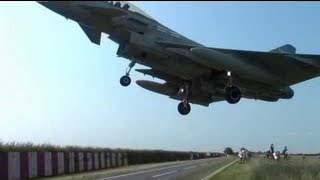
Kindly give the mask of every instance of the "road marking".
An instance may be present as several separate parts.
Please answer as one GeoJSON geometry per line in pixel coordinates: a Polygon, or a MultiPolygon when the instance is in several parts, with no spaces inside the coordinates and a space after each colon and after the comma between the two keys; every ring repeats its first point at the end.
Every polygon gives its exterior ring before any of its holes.
{"type": "Polygon", "coordinates": [[[155,175],[151,177],[155,178],[166,175],[178,172],[175,170],[176,171],[171,171],[169,172],[156,175],[155,175]]]}
{"type": "Polygon", "coordinates": [[[207,176],[201,179],[202,180],[207,180],[212,177],[226,168],[230,166],[239,160],[237,159],[228,164],[215,171],[214,171],[207,176]]]}
{"type": "MultiPolygon", "coordinates": [[[[150,172],[162,170],[171,168],[185,166],[194,164],[195,162],[190,162],[192,163],[180,164],[173,166],[166,167],[155,169],[148,170],[144,170],[136,172],[125,174],[114,176],[104,178],[96,179],[97,180],[106,180],[119,178],[128,176],[133,175],[145,173],[150,172]]],[[[199,160],[200,162],[204,160],[199,160]]],[[[195,161],[197,162],[199,161],[195,161]]]]}
{"type": "Polygon", "coordinates": [[[188,167],[184,168],[184,170],[193,169],[191,168],[196,168],[198,166],[190,166],[192,167],[188,167]]]}

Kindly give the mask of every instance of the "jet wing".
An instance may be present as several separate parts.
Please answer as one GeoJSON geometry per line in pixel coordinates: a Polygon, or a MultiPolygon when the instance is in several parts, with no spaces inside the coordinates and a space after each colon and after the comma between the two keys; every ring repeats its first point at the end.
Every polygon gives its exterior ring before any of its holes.
{"type": "MultiPolygon", "coordinates": [[[[193,55],[192,60],[202,64],[213,69],[216,67],[217,63],[216,64],[217,58],[222,58],[220,64],[226,63],[227,66],[230,61],[239,61],[232,67],[237,67],[245,72],[250,68],[250,73],[253,68],[260,77],[272,77],[265,81],[273,82],[271,84],[279,87],[288,86],[302,82],[320,75],[320,55],[295,54],[295,48],[290,45],[285,45],[268,52],[251,51],[219,48],[210,48],[200,45],[177,43],[162,41],[158,41],[157,43],[165,48],[173,48],[189,50],[191,53],[185,55],[188,56],[193,55]]],[[[239,76],[244,75],[240,73],[239,76]]]]}
{"type": "Polygon", "coordinates": [[[253,51],[237,50],[214,48],[209,48],[218,51],[223,53],[234,55],[241,58],[245,60],[246,62],[261,68],[281,78],[283,83],[284,81],[288,86],[296,84],[318,76],[320,75],[320,55],[313,55],[297,54],[285,53],[263,52],[253,51]]]}
{"type": "Polygon", "coordinates": [[[85,33],[92,43],[99,45],[100,45],[101,37],[101,32],[86,26],[79,24],[82,29],[85,33]]]}

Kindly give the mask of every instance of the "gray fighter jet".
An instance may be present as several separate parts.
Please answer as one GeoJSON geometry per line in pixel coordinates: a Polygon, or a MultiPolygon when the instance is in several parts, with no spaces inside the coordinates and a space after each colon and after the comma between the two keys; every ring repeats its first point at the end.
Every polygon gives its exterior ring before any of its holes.
{"type": "Polygon", "coordinates": [[[179,113],[186,116],[191,110],[190,103],[207,106],[211,103],[225,100],[231,104],[236,104],[243,98],[274,102],[280,99],[291,99],[295,93],[290,86],[320,75],[320,55],[295,54],[296,50],[293,46],[288,44],[267,52],[226,49],[207,47],[191,40],[170,29],[158,22],[133,4],[122,1],[68,1],[64,2],[42,1],[40,4],[61,15],[78,23],[92,43],[100,45],[101,32],[108,34],[110,39],[119,45],[117,55],[131,61],[124,75],[120,80],[121,85],[128,86],[131,82],[129,74],[135,63],[143,64],[151,69],[137,69],[135,71],[161,79],[166,83],[160,83],[143,80],[135,81],[138,85],[148,90],[168,96],[173,99],[181,101],[178,106],[179,113]]]}

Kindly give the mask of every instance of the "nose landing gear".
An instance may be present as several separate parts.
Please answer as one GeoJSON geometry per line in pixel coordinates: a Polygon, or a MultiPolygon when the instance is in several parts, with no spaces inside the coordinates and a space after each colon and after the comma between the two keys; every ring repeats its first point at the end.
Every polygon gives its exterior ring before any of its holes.
{"type": "Polygon", "coordinates": [[[127,75],[125,75],[121,77],[120,80],[120,84],[125,87],[129,85],[130,85],[131,81],[131,78],[127,75]]]}
{"type": "Polygon", "coordinates": [[[129,85],[130,85],[131,81],[131,78],[129,76],[131,70],[135,64],[135,63],[133,60],[129,65],[127,69],[126,70],[126,75],[122,76],[120,79],[120,84],[125,87],[129,85]]]}

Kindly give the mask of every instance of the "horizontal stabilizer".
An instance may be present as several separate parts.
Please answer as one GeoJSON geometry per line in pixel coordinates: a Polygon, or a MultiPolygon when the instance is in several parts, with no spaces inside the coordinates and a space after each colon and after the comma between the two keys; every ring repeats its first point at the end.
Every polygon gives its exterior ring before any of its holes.
{"type": "Polygon", "coordinates": [[[100,45],[101,37],[101,32],[87,26],[86,26],[79,24],[80,26],[83,30],[92,43],[99,45],[100,45]]]}
{"type": "Polygon", "coordinates": [[[284,45],[275,49],[274,49],[269,52],[280,53],[291,54],[295,54],[296,52],[296,48],[289,44],[285,44],[287,45],[284,45]]]}

